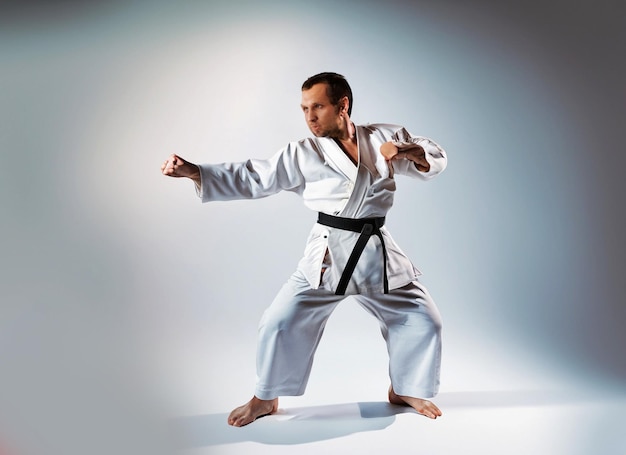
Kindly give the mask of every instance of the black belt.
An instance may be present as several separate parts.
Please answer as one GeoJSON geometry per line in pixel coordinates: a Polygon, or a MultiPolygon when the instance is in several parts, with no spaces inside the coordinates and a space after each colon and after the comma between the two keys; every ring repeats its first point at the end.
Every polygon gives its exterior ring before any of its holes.
{"type": "Polygon", "coordinates": [[[327,226],[355,232],[361,232],[347,262],[335,293],[337,295],[344,295],[357,263],[369,239],[373,235],[378,236],[381,242],[383,253],[383,279],[384,293],[388,294],[387,263],[387,253],[384,240],[380,228],[384,225],[385,217],[365,218],[358,219],[338,217],[319,212],[318,217],[318,223],[327,226]]]}

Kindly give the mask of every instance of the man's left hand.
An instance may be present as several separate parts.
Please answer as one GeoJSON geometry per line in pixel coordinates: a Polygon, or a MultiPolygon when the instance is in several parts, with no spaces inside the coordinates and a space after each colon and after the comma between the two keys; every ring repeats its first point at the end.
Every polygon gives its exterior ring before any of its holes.
{"type": "Polygon", "coordinates": [[[429,172],[430,166],[426,158],[424,149],[420,145],[413,144],[403,147],[401,151],[392,141],[382,144],[380,151],[387,161],[407,159],[414,162],[417,169],[422,172],[429,172]]]}

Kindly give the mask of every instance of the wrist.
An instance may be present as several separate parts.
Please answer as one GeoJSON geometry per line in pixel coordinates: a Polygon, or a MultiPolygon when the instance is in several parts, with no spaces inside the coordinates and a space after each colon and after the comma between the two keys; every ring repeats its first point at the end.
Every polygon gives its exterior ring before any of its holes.
{"type": "Polygon", "coordinates": [[[190,171],[187,175],[188,178],[192,180],[199,186],[200,186],[201,182],[201,178],[200,169],[198,165],[193,164],[189,163],[190,167],[190,171]]]}

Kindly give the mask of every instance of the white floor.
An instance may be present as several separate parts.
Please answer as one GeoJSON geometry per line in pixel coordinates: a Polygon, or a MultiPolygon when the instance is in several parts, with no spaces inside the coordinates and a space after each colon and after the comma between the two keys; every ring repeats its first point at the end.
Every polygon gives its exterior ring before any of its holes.
{"type": "Polygon", "coordinates": [[[226,413],[182,417],[177,422],[184,433],[182,454],[368,454],[380,453],[403,454],[521,454],[577,455],[602,453],[619,455],[626,453],[623,417],[626,406],[626,396],[622,395],[593,400],[568,397],[564,394],[533,391],[510,392],[474,392],[441,394],[438,400],[446,415],[434,422],[413,413],[381,402],[340,403],[323,406],[284,407],[276,416],[268,416],[245,428],[232,428],[225,424],[226,413]]]}
{"type": "MultiPolygon", "coordinates": [[[[106,349],[95,354],[93,342],[80,358],[75,336],[44,351],[44,359],[31,364],[35,351],[24,351],[14,364],[21,369],[4,369],[0,399],[0,455],[101,455],[316,454],[388,454],[625,455],[626,445],[624,418],[626,411],[626,387],[621,382],[554,360],[506,343],[506,337],[469,341],[451,326],[445,336],[441,391],[434,400],[445,414],[434,421],[385,402],[388,384],[385,347],[374,320],[356,305],[341,305],[330,320],[317,353],[311,378],[304,397],[281,397],[279,412],[241,428],[230,428],[225,421],[230,410],[250,398],[254,382],[254,329],[250,328],[232,333],[220,332],[218,323],[209,330],[200,323],[197,329],[188,324],[171,337],[162,329],[149,338],[144,350],[130,356],[128,364],[119,364],[128,344],[107,339],[106,349]],[[66,358],[59,349],[65,346],[74,355],[66,358]],[[135,375],[130,373],[132,365],[142,367],[135,375]]],[[[88,342],[87,332],[80,340],[88,342]]]]}
{"type": "MultiPolygon", "coordinates": [[[[217,373],[208,364],[191,366],[188,360],[183,361],[181,369],[193,378],[172,395],[175,411],[172,427],[176,429],[181,453],[188,455],[221,454],[429,454],[586,455],[590,454],[621,455],[626,454],[626,440],[623,416],[626,412],[626,387],[572,371],[562,364],[552,369],[549,363],[497,343],[481,345],[479,341],[467,345],[450,333],[445,344],[441,392],[435,400],[445,415],[432,421],[404,408],[385,403],[387,382],[385,349],[372,319],[358,308],[347,305],[339,308],[330,320],[318,351],[308,389],[303,397],[282,397],[278,414],[260,419],[247,427],[233,428],[225,424],[229,410],[248,398],[250,378],[224,372],[217,373]],[[349,325],[352,330],[349,341],[343,328],[349,325]]],[[[253,350],[245,342],[241,347],[233,346],[223,358],[213,358],[217,365],[234,365],[237,372],[252,372],[253,365],[246,365],[246,358],[252,360],[253,350]]],[[[199,352],[190,352],[190,358],[199,357],[202,347],[199,352]]]]}

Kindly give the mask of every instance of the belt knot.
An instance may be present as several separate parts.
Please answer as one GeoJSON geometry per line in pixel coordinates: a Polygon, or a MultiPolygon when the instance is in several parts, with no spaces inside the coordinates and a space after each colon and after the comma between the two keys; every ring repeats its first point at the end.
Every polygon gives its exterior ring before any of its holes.
{"type": "Polygon", "coordinates": [[[319,212],[318,215],[318,223],[327,226],[360,233],[356,243],[349,257],[341,277],[335,295],[344,295],[358,261],[368,241],[373,234],[380,238],[383,252],[383,283],[384,293],[388,294],[387,261],[387,253],[385,243],[380,228],[385,224],[385,217],[359,218],[347,218],[334,216],[319,212]]]}

